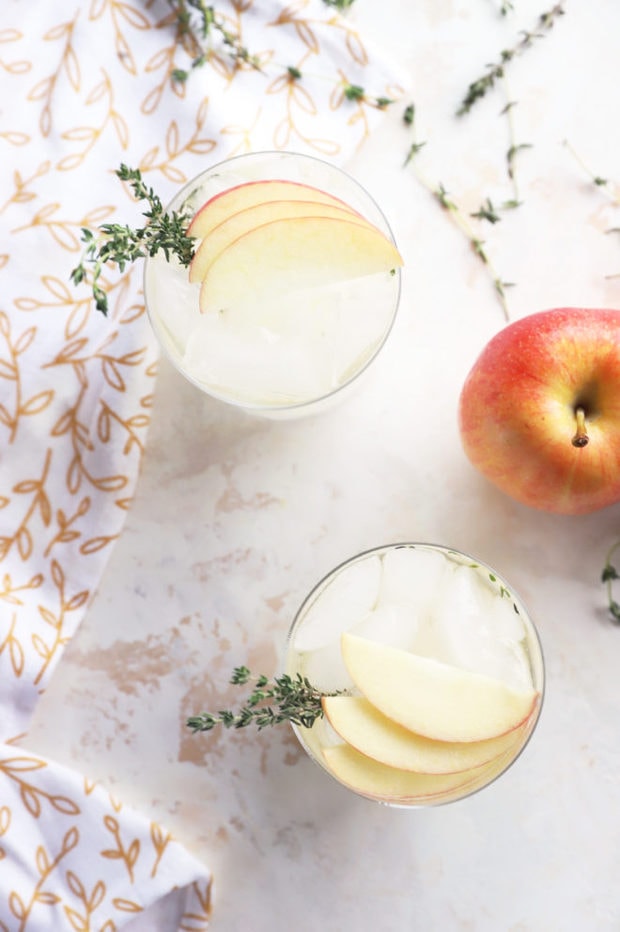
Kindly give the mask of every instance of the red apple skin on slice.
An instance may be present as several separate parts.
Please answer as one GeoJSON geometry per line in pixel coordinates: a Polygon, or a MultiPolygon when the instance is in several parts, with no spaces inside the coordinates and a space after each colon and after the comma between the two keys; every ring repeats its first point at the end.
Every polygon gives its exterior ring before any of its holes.
{"type": "Polygon", "coordinates": [[[302,200],[328,204],[342,208],[357,216],[362,216],[339,198],[315,187],[298,182],[271,179],[249,182],[232,187],[213,196],[197,211],[188,228],[187,235],[191,237],[204,237],[216,226],[238,211],[262,203],[278,200],[302,200]]]}
{"type": "Polygon", "coordinates": [[[340,640],[343,660],[354,683],[371,704],[389,718],[416,733],[432,739],[457,742],[482,741],[513,731],[529,719],[539,700],[539,694],[533,689],[516,691],[499,680],[350,634],[345,632],[340,640]]]}
{"type": "Polygon", "coordinates": [[[344,741],[366,756],[394,768],[430,774],[457,773],[481,767],[521,744],[526,736],[526,727],[522,726],[502,736],[479,742],[450,742],[433,740],[414,733],[389,719],[376,709],[363,697],[338,695],[323,697],[322,704],[324,713],[331,726],[344,741]]]}
{"type": "Polygon", "coordinates": [[[345,786],[364,797],[377,801],[406,806],[426,806],[447,803],[471,794],[491,783],[505,771],[516,755],[511,751],[506,752],[479,768],[452,774],[421,774],[390,767],[366,757],[347,744],[323,748],[323,758],[329,773],[345,786]]]}
{"type": "Polygon", "coordinates": [[[375,273],[391,271],[402,265],[402,259],[393,243],[380,231],[366,222],[323,217],[303,217],[280,220],[257,227],[237,239],[216,258],[202,284],[199,302],[201,312],[217,311],[243,301],[247,302],[257,295],[269,296],[326,285],[375,273]]]}
{"type": "MultiPolygon", "coordinates": [[[[352,214],[347,208],[319,202],[295,200],[281,200],[257,204],[239,211],[220,223],[206,234],[196,250],[189,267],[189,281],[193,283],[203,281],[218,255],[240,237],[260,226],[273,221],[301,217],[330,217],[352,219],[352,214]]],[[[358,222],[366,222],[360,217],[358,222]]]]}
{"type": "Polygon", "coordinates": [[[323,748],[323,756],[329,770],[340,782],[364,796],[391,801],[418,799],[422,800],[439,796],[459,789],[469,784],[482,772],[481,768],[463,772],[447,774],[423,774],[391,767],[365,756],[347,744],[323,748]]]}

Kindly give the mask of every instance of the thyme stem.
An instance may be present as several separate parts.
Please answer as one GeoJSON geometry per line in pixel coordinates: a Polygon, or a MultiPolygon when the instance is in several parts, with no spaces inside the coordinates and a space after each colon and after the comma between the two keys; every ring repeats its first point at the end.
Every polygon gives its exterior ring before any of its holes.
{"type": "MultiPolygon", "coordinates": [[[[433,185],[420,169],[415,157],[425,144],[417,142],[415,136],[415,106],[411,104],[406,108],[403,118],[404,123],[411,128],[414,134],[414,139],[407,154],[404,165],[414,163],[414,171],[421,184],[427,189],[446,212],[468,240],[472,249],[489,272],[506,321],[510,319],[505,290],[513,285],[509,282],[504,282],[497,273],[491,262],[484,246],[484,241],[477,236],[465,216],[456,203],[449,195],[443,184],[433,185]]],[[[496,212],[491,201],[487,201],[474,216],[480,219],[485,219],[493,223],[500,219],[496,212]]]]}
{"type": "Polygon", "coordinates": [[[253,677],[249,669],[243,665],[234,669],[229,683],[235,685],[246,685],[253,683],[252,689],[243,706],[236,712],[229,710],[221,710],[216,713],[204,712],[187,719],[187,726],[195,733],[199,731],[210,731],[219,725],[228,728],[238,729],[253,725],[259,730],[279,724],[286,721],[299,726],[310,728],[316,720],[323,716],[322,701],[323,694],[298,673],[294,678],[286,674],[275,677],[271,681],[264,675],[253,677]]]}
{"type": "Polygon", "coordinates": [[[99,227],[97,234],[83,227],[81,239],[85,246],[82,256],[77,266],[70,272],[70,278],[75,286],[83,282],[90,282],[96,309],[106,315],[108,310],[107,294],[99,283],[106,263],[114,263],[121,272],[138,258],[153,256],[162,250],[167,260],[174,254],[183,266],[188,266],[193,255],[193,240],[185,234],[190,218],[179,212],[166,213],[160,199],[153,190],[145,185],[139,169],[132,169],[122,163],[116,174],[123,181],[128,181],[137,200],[147,202],[148,207],[143,214],[147,221],[143,227],[134,228],[116,223],[104,224],[99,227]]]}
{"type": "Polygon", "coordinates": [[[595,186],[604,190],[611,202],[615,206],[620,207],[620,197],[615,194],[610,190],[609,183],[609,179],[601,176],[594,173],[575,149],[566,138],[563,142],[564,147],[568,150],[572,157],[589,177],[595,186]]]}
{"type": "MultiPolygon", "coordinates": [[[[218,33],[231,57],[237,62],[248,64],[251,68],[260,71],[261,67],[258,56],[251,54],[243,44],[240,37],[226,28],[224,21],[212,5],[207,4],[202,0],[168,0],[176,16],[179,33],[190,38],[195,49],[195,54],[190,66],[190,71],[203,66],[208,61],[212,51],[210,42],[213,32],[218,33]],[[192,19],[191,9],[198,13],[198,26],[194,27],[192,19]]],[[[172,74],[173,79],[180,83],[188,79],[189,71],[181,69],[175,69],[172,74]]]]}
{"type": "Polygon", "coordinates": [[[615,553],[620,547],[620,539],[613,543],[607,552],[603,569],[601,575],[601,580],[605,586],[606,590],[608,609],[610,615],[616,622],[620,623],[620,605],[615,599],[613,595],[613,582],[620,578],[620,575],[612,562],[615,553]]]}
{"type": "Polygon", "coordinates": [[[498,61],[488,66],[485,74],[470,84],[457,112],[459,116],[468,113],[476,102],[483,97],[494,86],[496,81],[504,76],[506,64],[513,59],[524,52],[535,40],[543,37],[553,26],[558,17],[564,14],[564,2],[558,2],[546,12],[541,14],[534,29],[523,31],[520,39],[512,47],[502,50],[498,61]]]}

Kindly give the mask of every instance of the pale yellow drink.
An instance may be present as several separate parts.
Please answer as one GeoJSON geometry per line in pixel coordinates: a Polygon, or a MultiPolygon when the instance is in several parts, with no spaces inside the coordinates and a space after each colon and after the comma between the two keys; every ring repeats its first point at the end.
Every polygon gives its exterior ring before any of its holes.
{"type": "MultiPolygon", "coordinates": [[[[288,638],[285,667],[288,674],[302,674],[322,693],[342,692],[345,697],[362,697],[334,704],[334,713],[344,706],[348,715],[333,720],[345,731],[338,733],[324,715],[311,729],[295,727],[296,735],[312,759],[340,782],[364,796],[387,804],[412,807],[435,805],[463,798],[491,783],[513,763],[528,742],[540,714],[544,687],[544,664],[538,636],[527,610],[511,588],[489,567],[464,554],[438,546],[414,543],[393,545],[368,551],[339,566],[315,587],[299,609],[288,638]],[[383,738],[379,727],[386,728],[386,716],[369,705],[354,681],[343,657],[343,643],[359,643],[372,642],[396,652],[397,659],[410,653],[418,664],[449,671],[449,679],[464,679],[460,694],[466,701],[469,685],[497,686],[499,694],[532,699],[518,725],[495,737],[476,740],[477,717],[457,740],[433,740],[388,721],[389,741],[383,738]],[[368,749],[389,749],[390,769],[385,772],[385,761],[367,755],[368,749]],[[351,725],[348,705],[359,705],[368,717],[351,725]],[[352,748],[342,736],[356,743],[352,748]]],[[[421,721],[434,721],[433,696],[417,698],[418,704],[431,703],[430,710],[422,710],[421,721]]],[[[480,717],[492,716],[495,709],[480,708],[480,717]]],[[[464,710],[455,708],[462,719],[464,710]]]]}
{"type": "MultiPolygon", "coordinates": [[[[295,417],[320,410],[352,389],[384,345],[395,318],[400,294],[400,269],[309,287],[303,278],[284,268],[274,293],[253,291],[251,274],[244,279],[244,268],[239,268],[239,278],[231,281],[232,305],[219,312],[201,313],[199,307],[200,283],[188,281],[188,272],[171,256],[169,261],[161,254],[146,260],[144,285],[147,308],[155,333],[169,358],[184,376],[207,394],[252,413],[274,418],[295,417]],[[237,286],[241,280],[243,287],[240,295],[237,286]]],[[[371,196],[349,174],[322,160],[296,154],[271,152],[243,155],[211,167],[183,188],[169,206],[169,210],[181,210],[193,216],[211,197],[256,181],[281,180],[309,186],[334,197],[392,239],[389,223],[371,196]]],[[[316,223],[309,243],[315,247],[322,234],[316,223]]]]}

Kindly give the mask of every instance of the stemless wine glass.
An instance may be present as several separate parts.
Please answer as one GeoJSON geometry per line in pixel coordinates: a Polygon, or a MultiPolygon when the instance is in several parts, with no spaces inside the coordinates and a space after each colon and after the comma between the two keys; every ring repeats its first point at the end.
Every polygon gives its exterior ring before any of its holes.
{"type": "MultiPolygon", "coordinates": [[[[521,753],[539,720],[544,690],[544,665],[540,639],[525,606],[508,584],[490,566],[451,548],[425,543],[400,543],[369,549],[338,566],[316,585],[299,608],[288,635],[284,667],[287,674],[307,678],[319,692],[357,698],[334,704],[332,710],[309,727],[292,726],[308,756],[341,783],[360,795],[391,806],[412,807],[437,805],[461,799],[485,787],[506,771],[521,753]],[[356,686],[343,656],[343,636],[374,649],[411,653],[433,671],[446,672],[449,683],[463,675],[465,688],[482,683],[483,690],[493,688],[529,703],[528,712],[496,736],[477,739],[480,715],[486,719],[487,709],[455,710],[471,730],[456,740],[437,739],[432,735],[436,714],[437,693],[418,697],[420,721],[428,721],[431,734],[415,734],[374,707],[356,686]]],[[[384,694],[393,704],[395,688],[375,677],[373,699],[384,694]]],[[[385,682],[391,679],[385,666],[385,682]]]]}
{"type": "MultiPolygon", "coordinates": [[[[319,411],[346,394],[360,380],[385,343],[394,322],[400,298],[400,268],[315,287],[296,287],[294,279],[280,293],[262,297],[253,292],[250,275],[246,294],[231,307],[215,313],[199,313],[200,283],[189,284],[188,273],[172,255],[168,261],[161,253],[146,260],[144,278],[145,301],[154,332],[171,362],[189,381],[211,396],[253,414],[274,418],[292,418],[319,411]]],[[[308,185],[333,197],[368,220],[393,243],[393,237],[386,217],[368,192],[344,170],[312,156],[285,152],[263,152],[240,155],[208,168],[181,189],[167,208],[194,215],[210,198],[238,186],[276,180],[308,185]]]]}

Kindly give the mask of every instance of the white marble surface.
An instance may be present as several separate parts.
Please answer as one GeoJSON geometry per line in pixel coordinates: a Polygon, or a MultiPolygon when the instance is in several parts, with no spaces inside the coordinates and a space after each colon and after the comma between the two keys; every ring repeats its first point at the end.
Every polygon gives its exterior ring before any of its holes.
{"type": "MultiPolygon", "coordinates": [[[[105,782],[114,793],[161,821],[214,870],[216,892],[212,928],[226,932],[439,930],[562,932],[620,929],[620,736],[620,629],[609,622],[600,574],[606,550],[620,532],[620,506],[575,519],[526,510],[490,487],[465,461],[456,427],[456,404],[464,377],[483,345],[505,322],[488,272],[403,158],[412,140],[399,104],[348,168],[378,199],[390,219],[406,262],[400,318],[370,380],[352,399],[315,419],[283,424],[251,419],[204,397],[162,361],[149,443],[137,497],[94,604],[37,709],[28,745],[105,782]],[[522,595],[538,625],[546,657],[548,694],[536,734],[517,764],[496,784],[468,800],[442,808],[408,812],[383,808],[347,793],[303,757],[289,731],[191,736],[183,725],[188,714],[230,702],[229,671],[238,664],[274,671],[290,620],[308,589],[335,563],[366,547],[406,538],[454,545],[494,565],[522,595]]],[[[620,253],[619,236],[604,231],[620,224],[620,209],[611,202],[620,182],[620,122],[618,112],[620,8],[613,0],[567,1],[565,17],[507,69],[517,143],[529,143],[515,162],[522,205],[497,224],[476,226],[502,280],[516,283],[507,293],[511,318],[561,304],[620,307],[620,253]],[[595,173],[611,179],[607,188],[595,188],[561,142],[567,137],[595,173]]],[[[453,114],[468,84],[543,11],[538,2],[514,0],[516,9],[503,18],[494,0],[383,0],[358,0],[350,15],[408,70],[423,149],[417,163],[432,184],[442,183],[467,215],[488,196],[498,203],[510,195],[505,156],[510,143],[500,86],[460,120],[453,114]]],[[[129,928],[169,931],[175,927],[175,896],[129,928]]]]}

